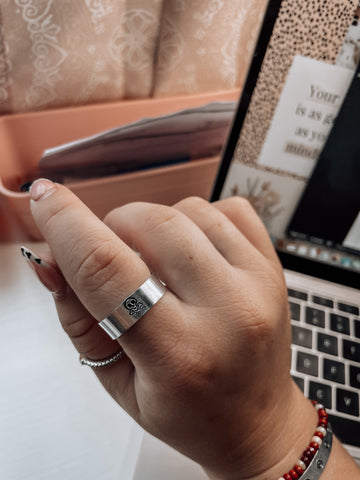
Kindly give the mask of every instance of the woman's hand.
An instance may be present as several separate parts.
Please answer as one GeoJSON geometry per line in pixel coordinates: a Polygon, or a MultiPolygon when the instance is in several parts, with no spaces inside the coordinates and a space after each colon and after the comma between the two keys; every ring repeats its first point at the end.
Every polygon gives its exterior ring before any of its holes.
{"type": "Polygon", "coordinates": [[[115,364],[95,371],[102,384],[120,405],[145,429],[201,464],[212,477],[225,479],[262,478],[263,473],[276,478],[289,468],[307,444],[316,424],[316,413],[290,379],[290,328],[286,290],[281,267],[264,227],[246,200],[236,197],[211,204],[197,198],[187,199],[172,207],[141,203],[128,204],[111,212],[102,223],[64,186],[41,180],[31,187],[33,216],[69,286],[54,296],[60,320],[78,352],[92,359],[103,359],[123,348],[127,356],[115,364]],[[148,313],[117,341],[112,341],[97,324],[148,278],[152,272],[167,285],[168,291],[148,313]]]}

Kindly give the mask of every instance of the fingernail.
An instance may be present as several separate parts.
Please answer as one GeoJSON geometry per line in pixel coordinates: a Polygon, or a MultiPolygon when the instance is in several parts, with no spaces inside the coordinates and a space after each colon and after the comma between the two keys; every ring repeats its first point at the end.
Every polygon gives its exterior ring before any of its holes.
{"type": "Polygon", "coordinates": [[[42,179],[35,180],[32,184],[29,191],[31,196],[32,200],[37,201],[41,198],[45,198],[52,194],[56,189],[56,187],[55,183],[50,180],[40,178],[42,179]]]}
{"type": "Polygon", "coordinates": [[[21,253],[33,270],[42,284],[52,293],[58,295],[65,291],[67,287],[66,281],[60,272],[54,267],[45,261],[34,252],[22,245],[21,249],[21,253]]]}

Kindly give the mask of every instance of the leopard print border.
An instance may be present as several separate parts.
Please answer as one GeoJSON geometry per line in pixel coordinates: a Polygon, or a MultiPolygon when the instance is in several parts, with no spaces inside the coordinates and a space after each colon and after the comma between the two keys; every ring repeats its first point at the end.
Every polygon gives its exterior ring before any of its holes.
{"type": "Polygon", "coordinates": [[[302,55],[333,64],[335,63],[359,3],[358,0],[313,0],[309,1],[297,0],[283,0],[277,21],[274,28],[243,127],[234,154],[234,161],[253,166],[258,170],[264,170],[301,180],[306,180],[299,176],[257,164],[262,147],[290,68],[295,55],[302,55]]]}

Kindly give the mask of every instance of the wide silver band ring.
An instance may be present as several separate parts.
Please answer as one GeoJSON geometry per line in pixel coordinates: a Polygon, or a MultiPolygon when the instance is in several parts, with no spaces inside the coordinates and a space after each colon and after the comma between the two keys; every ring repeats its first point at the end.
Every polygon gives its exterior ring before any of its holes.
{"type": "Polygon", "coordinates": [[[125,299],[109,316],[102,320],[99,324],[110,337],[114,340],[118,338],[128,330],[154,306],[162,297],[166,291],[166,287],[157,279],[153,276],[151,276],[134,292],[125,299]]]}

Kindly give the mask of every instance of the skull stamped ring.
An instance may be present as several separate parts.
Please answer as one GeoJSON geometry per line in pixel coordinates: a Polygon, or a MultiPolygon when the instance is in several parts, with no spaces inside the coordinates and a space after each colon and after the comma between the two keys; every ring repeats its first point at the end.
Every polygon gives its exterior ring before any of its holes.
{"type": "Polygon", "coordinates": [[[125,299],[111,314],[98,323],[113,340],[118,338],[128,330],[154,306],[162,297],[166,291],[166,286],[153,276],[151,276],[134,292],[125,299]]]}

